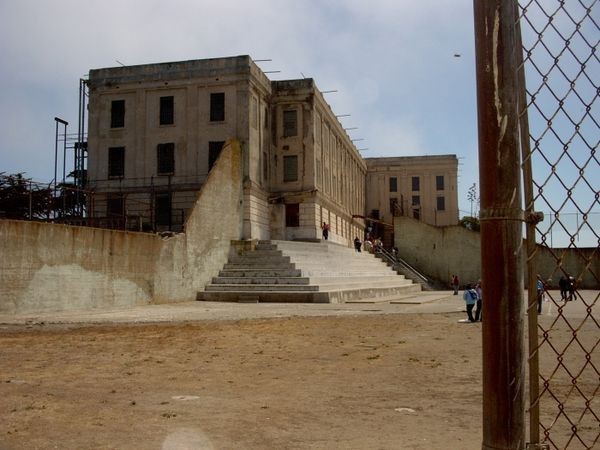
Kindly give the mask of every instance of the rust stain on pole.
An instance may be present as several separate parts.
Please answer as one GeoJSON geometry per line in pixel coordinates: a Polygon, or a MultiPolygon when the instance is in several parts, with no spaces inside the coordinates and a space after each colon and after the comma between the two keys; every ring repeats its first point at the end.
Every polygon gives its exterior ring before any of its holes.
{"type": "Polygon", "coordinates": [[[523,270],[521,257],[522,235],[522,221],[518,119],[518,101],[515,26],[518,18],[516,1],[496,0],[474,0],[478,112],[481,203],[481,238],[483,295],[486,300],[483,328],[483,450],[519,450],[525,447],[525,388],[523,270]]]}

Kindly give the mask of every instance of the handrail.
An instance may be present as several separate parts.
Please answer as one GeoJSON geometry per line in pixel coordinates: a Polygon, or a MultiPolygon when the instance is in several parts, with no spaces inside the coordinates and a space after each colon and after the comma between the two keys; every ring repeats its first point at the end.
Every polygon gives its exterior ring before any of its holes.
{"type": "Polygon", "coordinates": [[[378,251],[390,262],[394,265],[399,264],[412,272],[420,279],[427,284],[429,282],[428,278],[419,271],[404,260],[398,256],[394,256],[388,251],[382,248],[378,251]]]}

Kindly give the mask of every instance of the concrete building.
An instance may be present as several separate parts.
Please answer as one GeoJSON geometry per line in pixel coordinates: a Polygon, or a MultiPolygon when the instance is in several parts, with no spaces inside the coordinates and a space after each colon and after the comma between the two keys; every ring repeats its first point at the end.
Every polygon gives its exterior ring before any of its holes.
{"type": "MultiPolygon", "coordinates": [[[[429,223],[441,225],[457,223],[456,157],[380,158],[363,159],[312,79],[270,81],[249,56],[232,57],[90,70],[89,76],[89,105],[87,189],[93,191],[87,202],[91,217],[122,220],[129,229],[168,230],[180,231],[226,139],[235,138],[241,143],[243,155],[243,222],[240,226],[240,239],[317,239],[321,237],[321,223],[330,224],[330,240],[349,245],[356,236],[363,237],[366,216],[377,210],[381,219],[388,215],[391,202],[395,198],[401,211],[418,211],[418,216],[429,223]],[[417,194],[409,185],[415,176],[421,180],[417,194]],[[389,195],[393,176],[396,180],[397,195],[389,195]],[[415,196],[420,195],[419,208],[412,208],[415,196]]],[[[226,222],[228,211],[215,211],[226,222]]]]}

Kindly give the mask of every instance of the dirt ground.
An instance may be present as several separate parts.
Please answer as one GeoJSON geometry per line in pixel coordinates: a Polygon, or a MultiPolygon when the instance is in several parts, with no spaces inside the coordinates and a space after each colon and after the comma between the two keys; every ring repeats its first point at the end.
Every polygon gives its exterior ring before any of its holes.
{"type": "MultiPolygon", "coordinates": [[[[199,321],[191,323],[74,325],[14,325],[0,327],[0,449],[375,449],[481,449],[481,324],[464,324],[457,321],[465,315],[459,311],[439,313],[381,314],[310,317],[199,321]]],[[[541,320],[553,324],[555,314],[550,309],[541,320]]],[[[597,342],[597,327],[592,325],[589,343],[597,342]]],[[[598,385],[592,370],[590,386],[598,385]]],[[[561,327],[568,342],[568,327],[561,327]]]]}
{"type": "Polygon", "coordinates": [[[56,327],[13,328],[0,334],[0,449],[429,449],[474,449],[480,446],[481,363],[480,324],[458,324],[459,314],[421,315],[407,314],[340,317],[303,317],[182,324],[100,326],[81,328],[56,327]]]}

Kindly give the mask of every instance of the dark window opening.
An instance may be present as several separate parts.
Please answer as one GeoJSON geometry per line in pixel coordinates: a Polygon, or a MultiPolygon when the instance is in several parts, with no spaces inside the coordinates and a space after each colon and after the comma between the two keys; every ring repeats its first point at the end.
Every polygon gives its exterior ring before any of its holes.
{"type": "Polygon", "coordinates": [[[418,177],[412,177],[412,191],[419,191],[420,189],[420,178],[418,177]]]}
{"type": "Polygon", "coordinates": [[[109,147],[108,162],[108,178],[119,178],[124,176],[125,151],[125,147],[109,147]]]}
{"type": "Polygon", "coordinates": [[[175,164],[174,157],[174,143],[166,143],[162,144],[157,144],[157,175],[167,175],[174,174],[174,168],[175,164]]]}
{"type": "Polygon", "coordinates": [[[170,193],[156,193],[155,196],[155,224],[159,226],[171,226],[171,197],[170,193]]]}
{"type": "Polygon", "coordinates": [[[120,128],[124,127],[125,111],[125,100],[116,100],[111,102],[111,128],[120,128]]]}
{"type": "Polygon", "coordinates": [[[297,203],[295,204],[285,204],[286,223],[286,227],[300,227],[299,208],[299,204],[297,203]]]}
{"type": "Polygon", "coordinates": [[[216,162],[225,143],[225,141],[209,141],[209,152],[208,167],[210,171],[216,162]]]}
{"type": "Polygon", "coordinates": [[[412,196],[412,205],[415,206],[416,206],[420,205],[420,196],[416,195],[418,196],[412,196]]]}
{"type": "Polygon", "coordinates": [[[296,154],[292,156],[284,156],[283,161],[283,171],[284,169],[283,180],[285,182],[292,182],[298,180],[298,158],[296,154]]]}
{"type": "Polygon", "coordinates": [[[436,176],[436,190],[443,190],[445,189],[444,184],[444,176],[436,176]]]}
{"type": "Polygon", "coordinates": [[[107,197],[107,217],[122,217],[124,214],[124,198],[122,194],[109,194],[107,197]]]}
{"type": "Polygon", "coordinates": [[[210,96],[210,122],[217,121],[225,121],[225,93],[212,93],[210,96]]]}
{"type": "Polygon", "coordinates": [[[392,192],[397,192],[397,178],[395,177],[390,177],[389,180],[389,191],[392,192]]]}
{"type": "Polygon", "coordinates": [[[376,220],[379,220],[380,216],[380,211],[377,209],[375,209],[371,211],[371,215],[370,217],[376,220]]]}
{"type": "Polygon", "coordinates": [[[283,112],[283,136],[288,137],[297,136],[297,110],[288,110],[283,112]]]}
{"type": "Polygon", "coordinates": [[[445,197],[441,196],[438,196],[436,200],[437,205],[437,210],[440,211],[444,211],[445,209],[445,197]]]}
{"type": "Polygon", "coordinates": [[[160,97],[160,125],[165,125],[174,124],[174,96],[166,96],[164,97],[160,97]]]}

